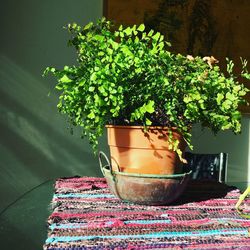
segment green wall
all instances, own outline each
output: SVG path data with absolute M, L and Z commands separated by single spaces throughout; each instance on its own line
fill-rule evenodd
M 0 49 L 0 180 L 0 211 L 17 199 L 23 194 L 46 180 L 62 176 L 83 175 L 96 176 L 100 175 L 97 158 L 93 154 L 87 141 L 80 138 L 77 130 L 73 137 L 69 132 L 66 119 L 58 113 L 56 108 L 57 94 L 54 90 L 54 78 L 42 78 L 42 72 L 48 65 L 60 67 L 66 64 L 74 63 L 75 56 L 73 48 L 67 48 L 68 32 L 61 27 L 73 21 L 83 25 L 90 21 L 94 21 L 102 15 L 102 0 L 45 0 L 41 1 L 25 0 L 9 0 L 1 2 L 0 15 L 1 30 Z M 103 141 L 100 147 L 106 149 Z
M 203 130 L 199 125 L 193 127 L 192 134 L 192 139 L 194 147 L 194 152 L 201 153 L 215 153 L 224 152 L 228 153 L 227 183 L 238 187 L 243 190 L 250 185 L 250 119 L 250 115 L 243 115 L 242 120 L 242 131 L 240 135 L 236 135 L 229 131 L 219 132 L 215 137 L 208 128 Z

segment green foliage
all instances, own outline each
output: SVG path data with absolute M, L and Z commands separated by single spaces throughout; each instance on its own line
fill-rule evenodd
M 172 54 L 167 50 L 170 44 L 164 40 L 163 35 L 152 30 L 146 31 L 144 24 L 138 26 L 126 27 L 121 26 L 116 30 L 111 22 L 103 18 L 95 24 L 90 23 L 83 27 L 73 23 L 67 27 L 72 36 L 68 44 L 75 47 L 77 52 L 77 66 L 66 66 L 60 70 L 53 68 L 47 68 L 44 74 L 51 73 L 58 79 L 56 87 L 60 92 L 58 108 L 61 113 L 67 114 L 72 125 L 82 127 L 83 136 L 87 136 L 95 149 L 106 124 L 126 125 L 141 125 L 146 126 L 150 125 L 176 127 L 183 136 L 191 148 L 191 138 L 190 129 L 193 124 L 200 123 L 204 126 L 210 127 L 213 132 L 230 129 L 236 133 L 240 132 L 240 113 L 238 109 L 238 105 L 246 103 L 243 98 L 248 91 L 233 73 L 233 62 L 228 59 L 227 66 L 228 76 L 224 75 L 218 66 L 209 61 L 209 57 L 204 58 Z M 247 69 L 247 62 L 243 59 L 241 76 L 250 79 Z M 181 155 L 178 148 L 178 143 L 170 137 L 170 142 L 174 151 Z

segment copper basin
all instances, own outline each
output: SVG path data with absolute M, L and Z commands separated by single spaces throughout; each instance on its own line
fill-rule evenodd
M 101 170 L 103 174 L 107 181 L 109 187 L 112 193 L 122 200 L 139 204 L 150 205 L 165 205 L 173 202 L 177 200 L 184 190 L 189 178 L 191 172 L 182 174 L 166 175 L 159 175 L 143 174 L 129 173 L 116 171 L 112 171 L 109 161 L 106 155 L 100 151 L 99 158 Z M 107 160 L 107 165 L 103 165 L 101 158 L 103 157 Z

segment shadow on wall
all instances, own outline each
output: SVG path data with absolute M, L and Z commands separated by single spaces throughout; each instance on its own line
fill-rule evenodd
M 56 109 L 57 98 L 56 94 L 52 94 L 48 97 L 49 88 L 21 68 L 6 57 L 2 56 L 0 58 L 0 129 L 1 133 L 0 146 L 0 152 L 1 158 L 0 165 L 1 169 L 0 174 L 0 193 L 1 201 L 0 210 L 8 204 L 14 199 L 30 189 L 46 180 L 62 176 L 82 175 L 91 176 L 96 176 L 100 175 L 97 158 L 94 155 L 87 141 L 80 139 L 78 130 L 73 137 L 68 131 L 66 122 Z

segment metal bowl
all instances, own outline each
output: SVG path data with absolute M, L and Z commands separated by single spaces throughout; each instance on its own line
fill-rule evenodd
M 189 178 L 191 172 L 182 174 L 166 175 L 139 174 L 133 173 L 129 173 L 117 171 L 112 171 L 109 159 L 103 152 L 99 152 L 99 157 L 100 167 L 103 174 L 107 181 L 109 187 L 113 194 L 115 194 L 119 198 L 125 201 L 131 202 L 139 204 L 150 205 L 165 205 L 173 202 L 177 200 L 182 193 L 185 188 Z M 103 166 L 102 159 L 103 158 L 106 160 L 107 164 Z

